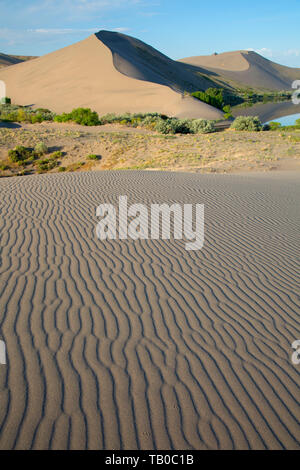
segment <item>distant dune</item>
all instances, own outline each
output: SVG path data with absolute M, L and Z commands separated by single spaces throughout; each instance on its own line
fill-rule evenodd
M 102 114 L 109 112 L 160 112 L 171 116 L 186 117 L 202 117 L 212 119 L 222 118 L 222 112 L 183 93 L 183 85 L 190 78 L 201 87 L 206 79 L 188 74 L 189 67 L 167 58 L 153 49 L 134 39 L 118 33 L 101 32 L 80 42 L 29 62 L 15 65 L 0 72 L 0 78 L 6 82 L 8 95 L 16 103 L 23 105 L 31 105 L 47 107 L 57 112 L 69 111 L 78 106 L 90 107 Z
M 14 65 L 34 58 L 36 57 L 30 56 L 17 56 L 0 53 L 0 68 L 5 67 L 12 65 Z
M 239 51 L 205 56 L 193 57 L 175 61 L 138 39 L 117 32 L 101 31 L 75 44 L 38 58 L 24 62 L 21 57 L 0 56 L 0 64 L 11 65 L 0 70 L 0 79 L 6 82 L 8 95 L 14 103 L 39 107 L 46 107 L 56 112 L 68 112 L 77 107 L 89 107 L 101 114 L 112 112 L 118 113 L 129 112 L 159 112 L 172 116 L 192 118 L 223 119 L 223 112 L 189 96 L 189 92 L 227 85 L 232 88 L 249 86 L 263 90 L 286 90 L 291 89 L 292 80 L 299 79 L 300 69 L 294 69 L 276 64 L 253 52 Z
M 241 176 L 175 174 L 166 172 L 117 172 L 111 171 L 4 178 L 0 180 L 2 240 L 0 298 L 1 339 L 6 342 L 8 365 L 0 367 L 0 449 L 300 449 L 299 367 L 292 363 L 292 343 L 300 338 L 299 307 L 300 193 L 299 172 Z M 184 240 L 98 240 L 95 235 L 96 207 L 103 202 L 117 205 L 118 195 L 128 195 L 129 203 L 205 203 L 205 245 L 201 252 L 186 252 Z
M 198 67 L 205 67 L 211 72 L 215 73 L 221 78 L 232 80 L 233 82 L 256 88 L 271 90 L 286 90 L 291 89 L 292 82 L 300 77 L 300 69 L 283 66 L 275 63 L 267 59 L 252 51 L 235 51 L 218 54 L 214 54 L 210 56 L 198 56 L 181 59 L 180 62 L 192 65 Z

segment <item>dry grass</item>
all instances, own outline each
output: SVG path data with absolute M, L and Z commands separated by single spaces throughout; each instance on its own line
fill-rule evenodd
M 206 135 L 186 135 L 166 136 L 151 132 L 142 132 L 138 129 L 128 129 L 123 126 L 109 126 L 109 128 L 87 128 L 69 125 L 42 124 L 44 125 L 27 125 L 14 129 L 0 127 L 0 175 L 5 176 L 29 174 L 38 172 L 37 166 L 33 163 L 22 166 L 8 161 L 8 150 L 18 145 L 22 145 L 33 148 L 37 142 L 43 141 L 49 147 L 50 153 L 59 150 L 63 151 L 63 157 L 59 159 L 58 166 L 49 171 L 51 172 L 64 171 L 73 171 L 131 169 L 206 172 L 237 172 L 253 170 L 259 170 L 282 169 L 286 168 L 293 169 L 300 165 L 300 131 L 282 132 L 238 132 L 230 130 Z M 90 153 L 99 156 L 99 160 L 91 160 L 87 158 Z

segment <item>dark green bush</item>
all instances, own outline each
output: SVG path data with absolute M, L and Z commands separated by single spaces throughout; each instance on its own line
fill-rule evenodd
M 222 110 L 225 104 L 224 101 L 223 93 L 223 89 L 212 88 L 208 88 L 205 92 L 201 91 L 194 92 L 193 91 L 192 96 L 212 106 Z
M 16 149 L 10 150 L 9 149 L 8 155 L 11 161 L 14 162 L 23 162 L 31 157 L 32 157 L 32 151 L 22 146 L 18 146 L 14 148 Z
M 69 122 L 71 121 L 81 125 L 90 126 L 95 126 L 100 124 L 99 117 L 97 113 L 93 111 L 89 108 L 76 108 L 70 113 L 64 113 L 60 115 L 55 116 L 54 121 L 57 122 Z
M 43 171 L 47 171 L 52 169 L 58 166 L 59 163 L 53 159 L 49 159 L 51 158 L 47 159 L 44 159 L 37 162 L 37 167 L 38 165 L 39 170 Z

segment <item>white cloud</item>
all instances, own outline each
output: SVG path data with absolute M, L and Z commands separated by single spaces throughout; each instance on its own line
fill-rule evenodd
M 59 15 L 61 11 L 67 12 L 69 16 L 80 16 L 84 14 L 89 14 L 97 12 L 100 13 L 105 10 L 114 10 L 119 8 L 132 6 L 140 4 L 140 0 L 40 0 L 38 1 L 31 2 L 31 5 L 24 7 L 24 10 L 30 13 L 45 12 L 50 15 Z
M 86 32 L 86 33 L 90 32 L 91 33 L 96 32 L 98 28 L 84 29 L 74 29 L 70 28 L 60 29 L 49 29 L 42 28 L 38 29 L 28 29 L 27 31 L 28 33 L 45 34 L 67 34 L 82 33 Z

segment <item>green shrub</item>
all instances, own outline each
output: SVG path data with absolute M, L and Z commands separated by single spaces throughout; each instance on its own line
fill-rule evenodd
M 213 122 L 208 120 L 201 119 L 198 119 L 191 121 L 190 128 L 191 132 L 195 134 L 202 133 L 210 133 L 215 131 L 215 127 Z
M 42 159 L 44 160 L 39 160 L 37 163 L 39 170 L 43 171 L 47 171 L 52 169 L 58 166 L 58 162 L 53 159 Z
M 71 121 L 81 125 L 90 126 L 94 126 L 99 125 L 100 121 L 99 122 L 99 117 L 97 113 L 93 111 L 89 108 L 76 108 L 70 113 L 63 113 L 54 117 L 54 121 L 57 122 L 69 122 Z
M 71 120 L 71 115 L 66 113 L 62 113 L 61 115 L 57 115 L 54 117 L 54 121 L 57 122 L 61 123 L 66 122 L 70 122 Z
M 272 122 L 268 123 L 269 130 L 279 130 L 277 129 L 281 128 L 281 124 L 278 122 Z
M 66 167 L 62 166 L 58 168 L 59 173 L 60 172 L 62 172 L 66 171 Z
M 0 170 L 4 171 L 5 170 L 9 169 L 9 166 L 5 164 L 0 164 Z
M 64 154 L 60 151 L 56 151 L 52 153 L 51 156 L 52 159 L 57 159 L 62 157 L 63 155 Z
M 32 154 L 31 150 L 30 150 L 25 147 L 21 146 L 18 146 L 14 148 L 16 149 L 10 150 L 9 149 L 8 155 L 11 161 L 14 162 L 23 162 L 32 156 Z
M 91 154 L 86 157 L 88 160 L 100 160 L 101 158 L 99 155 Z
M 170 118 L 166 119 L 159 118 L 156 122 L 155 126 L 155 130 L 163 134 L 173 134 L 180 133 L 185 134 L 190 132 L 189 122 L 191 121 L 187 120 L 182 120 L 174 118 Z
M 11 104 L 11 99 L 7 97 L 3 97 L 0 99 L 0 103 L 3 104 Z
M 232 113 L 231 112 L 231 106 L 229 105 L 227 105 L 223 107 L 224 117 L 224 119 L 229 119 L 233 117 Z
M 37 143 L 34 150 L 37 155 L 43 155 L 48 153 L 48 148 L 44 142 L 41 142 Z
M 194 92 L 193 91 L 192 96 L 212 106 L 222 110 L 224 106 L 224 104 L 223 89 L 212 88 L 208 88 L 205 92 L 201 91 Z
M 263 126 L 261 122 L 257 116 L 256 117 L 250 116 L 238 116 L 234 121 L 231 126 L 231 128 L 240 131 L 261 131 Z
M 55 115 L 50 111 L 42 108 L 35 110 L 29 107 L 20 106 L 8 104 L 0 105 L 0 119 L 4 121 L 15 122 L 22 122 L 37 123 L 45 121 L 52 121 Z

